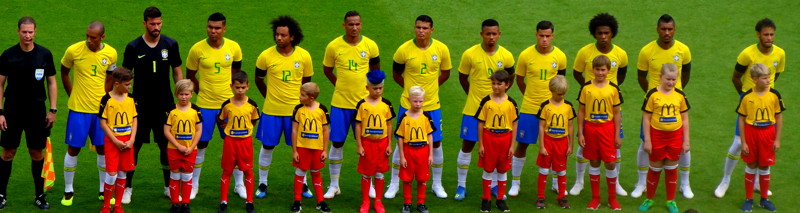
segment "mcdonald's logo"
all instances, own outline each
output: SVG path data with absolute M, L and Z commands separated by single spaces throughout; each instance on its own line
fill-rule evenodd
M 608 113 L 608 108 L 607 103 L 605 99 L 595 99 L 592 104 L 592 112 L 601 112 Z
M 414 127 L 410 129 L 409 136 L 409 141 L 412 142 L 419 141 L 423 141 L 428 140 L 425 138 L 426 136 L 421 127 Z
M 760 127 L 772 125 L 773 123 L 771 122 L 769 109 L 767 108 L 757 108 L 755 112 L 755 119 L 753 123 L 754 126 L 758 126 Z
M 371 114 L 368 116 L 367 123 L 367 127 L 372 127 L 383 128 L 383 120 L 379 114 Z
M 502 126 L 506 124 L 506 120 L 505 115 L 501 114 L 495 114 L 492 119 L 492 127 L 498 127 Z
M 194 132 L 192 130 L 191 121 L 187 120 L 179 120 L 176 127 L 177 131 L 175 132 L 180 133 L 190 133 Z
M 549 126 L 552 127 L 565 127 L 566 125 L 566 120 L 565 120 L 563 115 L 561 114 L 552 114 L 551 117 Z
M 676 106 L 673 104 L 663 104 L 661 110 L 661 115 L 664 116 L 675 116 L 678 114 L 676 113 L 677 109 Z
M 119 125 L 130 124 L 130 120 L 129 120 L 127 112 L 117 112 L 115 115 L 114 120 L 114 124 L 115 126 Z
M 315 119 L 310 119 L 306 118 L 303 123 L 303 131 L 306 132 L 319 132 L 319 128 Z

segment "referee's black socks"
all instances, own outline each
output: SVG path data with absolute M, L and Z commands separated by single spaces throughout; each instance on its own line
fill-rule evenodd
M 33 181 L 35 186 L 35 190 L 36 196 L 43 194 L 44 194 L 44 189 L 43 191 L 44 183 L 44 178 L 40 175 L 42 175 L 43 165 L 44 165 L 44 161 L 43 159 L 38 161 L 34 160 L 31 160 L 31 172 L 33 179 Z
M 7 161 L 0 159 L 0 194 L 5 195 L 7 194 L 7 188 L 11 173 L 12 169 L 12 165 L 13 160 L 9 161 Z

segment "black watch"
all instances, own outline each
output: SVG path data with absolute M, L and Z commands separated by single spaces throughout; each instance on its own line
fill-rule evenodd
M 54 108 L 53 109 L 49 109 L 49 112 L 55 114 L 56 114 L 58 110 Z

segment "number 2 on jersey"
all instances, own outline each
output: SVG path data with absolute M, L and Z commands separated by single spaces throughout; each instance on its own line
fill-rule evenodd
M 427 68 L 427 64 L 425 63 L 421 63 L 420 74 L 427 74 L 426 72 Z

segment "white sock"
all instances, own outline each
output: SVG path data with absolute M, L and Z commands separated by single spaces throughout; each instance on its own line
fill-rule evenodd
M 680 156 L 680 157 L 678 165 L 679 167 L 680 180 L 681 186 L 685 185 L 689 185 L 690 182 L 689 179 L 691 160 L 691 156 L 690 152 L 687 152 Z
M 724 170 L 722 181 L 729 183 L 732 174 L 738 162 L 741 151 L 741 140 L 740 136 L 735 136 L 730 147 L 729 148 L 727 156 L 725 161 Z
M 462 187 L 466 187 L 466 183 L 468 171 L 470 165 L 471 159 L 471 153 L 466 153 L 461 150 L 460 150 L 457 158 L 457 162 L 458 186 Z
M 192 185 L 193 188 L 199 188 L 199 181 L 203 166 L 204 161 L 204 157 L 206 149 L 207 148 L 202 148 L 204 149 L 197 149 L 196 159 L 195 164 L 192 175 L 193 180 Z
M 343 160 L 343 151 L 341 147 L 339 148 L 334 147 L 331 145 L 328 158 L 329 158 L 330 187 L 339 187 L 339 179 L 341 171 Z
M 600 167 L 589 167 L 589 172 L 587 172 L 591 175 L 600 175 L 600 169 L 601 171 Z
M 65 153 L 64 164 L 64 171 L 65 189 L 65 193 L 68 192 L 74 192 L 73 186 L 74 178 L 74 174 L 76 170 L 77 162 L 77 156 L 71 156 L 67 153 L 66 155 Z M 103 179 L 100 179 L 100 180 L 102 184 Z
M 112 185 L 114 185 L 116 181 L 117 177 L 117 175 L 107 175 L 105 179 L 105 184 Z
M 491 173 L 492 177 L 491 181 L 492 179 L 490 186 L 492 187 L 496 187 L 498 183 L 499 175 L 496 169 L 492 172 Z
M 513 155 L 512 160 L 512 171 L 511 169 L 512 177 L 512 186 L 520 186 L 521 174 L 523 170 L 526 159 L 526 157 L 519 158 Z
M 96 161 L 98 168 L 99 186 L 100 192 L 104 192 L 104 185 L 103 181 L 106 177 L 107 174 L 106 169 L 106 165 L 105 156 L 103 155 L 97 155 Z M 76 159 L 77 161 L 77 157 L 76 155 Z
M 175 172 L 170 172 L 170 179 L 173 180 L 179 180 L 177 181 L 181 180 L 181 173 Z
M 392 165 L 390 183 L 399 186 L 399 179 L 400 157 L 398 152 L 400 152 L 399 147 L 400 146 L 396 145 L 392 157 Z
M 433 148 L 433 162 L 431 166 L 432 168 L 432 184 L 437 185 L 441 186 L 442 185 L 441 180 L 443 165 L 443 153 L 442 146 L 441 146 L 437 148 Z
M 649 169 L 649 155 L 644 149 L 644 142 L 642 141 L 639 145 L 639 147 L 637 151 L 637 168 L 638 166 L 637 173 L 638 173 L 637 186 L 646 186 L 646 181 L 647 173 Z
M 233 178 L 235 182 L 235 186 L 244 185 L 243 174 L 243 173 L 237 166 L 233 171 Z
M 192 180 L 193 179 L 193 175 L 190 173 L 181 173 L 180 175 L 182 183 L 183 182 L 187 182 Z
M 262 184 L 268 185 L 268 178 L 270 165 L 271 165 L 273 150 L 268 149 L 264 149 L 262 145 L 259 156 L 259 183 Z
M 578 183 L 583 184 L 584 182 L 584 175 L 588 166 L 589 162 L 586 158 L 585 160 L 582 155 L 583 149 L 582 147 L 578 147 L 578 151 L 576 154 L 576 172 L 575 181 L 576 185 Z M 597 175 L 598 173 L 599 175 L 599 169 L 598 171 Z
M 622 162 L 621 157 L 621 151 L 620 149 L 616 149 L 617 153 L 617 159 L 615 163 L 614 174 L 615 174 L 614 177 L 617 177 L 617 183 L 615 184 L 619 185 L 619 178 L 617 174 L 619 174 L 620 173 L 621 163 Z
M 617 178 L 618 176 L 618 172 L 612 169 L 613 170 L 610 170 L 606 169 L 606 177 L 609 178 Z

